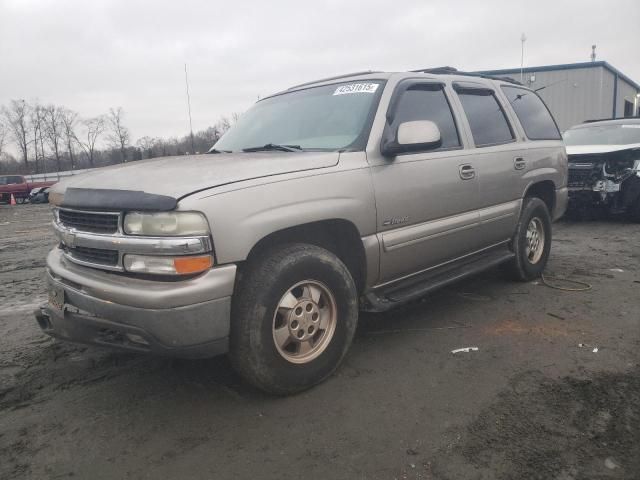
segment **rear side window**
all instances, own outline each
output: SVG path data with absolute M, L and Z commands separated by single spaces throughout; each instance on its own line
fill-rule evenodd
M 489 90 L 463 89 L 465 90 L 458 90 L 458 94 L 467 118 L 469 122 L 475 145 L 480 147 L 505 143 L 513 141 L 515 138 L 504 113 L 493 92 Z
M 395 110 L 392 127 L 396 128 L 402 122 L 421 120 L 428 120 L 434 122 L 440 129 L 442 142 L 440 150 L 460 147 L 460 142 L 456 126 L 451 109 L 441 85 L 417 84 L 410 87 L 402 93 Z
M 525 131 L 528 138 L 532 140 L 554 140 L 562 138 L 560 133 L 547 107 L 535 92 L 515 87 L 503 86 L 502 88 Z

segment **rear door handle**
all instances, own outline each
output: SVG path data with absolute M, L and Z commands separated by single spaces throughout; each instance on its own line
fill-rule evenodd
M 525 168 L 526 166 L 526 161 L 521 157 L 516 157 L 514 160 L 514 168 L 517 170 L 521 170 Z
M 475 170 L 471 164 L 464 164 L 459 166 L 459 175 L 461 179 L 465 180 L 469 180 L 475 178 Z

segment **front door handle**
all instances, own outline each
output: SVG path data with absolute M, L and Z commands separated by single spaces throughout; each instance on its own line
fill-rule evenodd
M 521 157 L 516 157 L 514 160 L 514 168 L 517 170 L 521 170 L 525 168 L 526 166 L 526 161 Z
M 471 164 L 464 164 L 459 166 L 459 175 L 461 179 L 465 180 L 469 180 L 475 178 L 475 170 Z

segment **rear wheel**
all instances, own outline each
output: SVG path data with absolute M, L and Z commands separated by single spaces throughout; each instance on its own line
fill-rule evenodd
M 550 215 L 546 205 L 541 199 L 534 197 L 525 198 L 521 214 L 512 243 L 512 249 L 515 255 L 509 266 L 514 277 L 521 281 L 529 281 L 539 277 L 544 270 L 550 253 L 552 232 Z
M 290 244 L 273 249 L 248 265 L 234 295 L 230 343 L 230 358 L 237 371 L 250 383 L 267 392 L 280 395 L 292 394 L 306 389 L 322 381 L 336 369 L 346 353 L 355 332 L 358 314 L 357 294 L 354 282 L 346 266 L 331 252 L 316 246 L 304 244 Z

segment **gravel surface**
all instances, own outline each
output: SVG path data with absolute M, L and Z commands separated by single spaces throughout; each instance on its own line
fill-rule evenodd
M 123 353 L 58 342 L 39 332 L 31 311 L 45 300 L 43 269 L 46 253 L 54 244 L 48 206 L 0 206 L 0 479 L 57 478 L 188 478 L 457 479 L 640 479 L 640 225 L 616 221 L 555 224 L 553 254 L 546 274 L 591 283 L 591 292 L 567 292 L 549 288 L 540 282 L 513 283 L 497 269 L 448 288 L 418 302 L 382 315 L 363 314 L 354 345 L 340 370 L 324 384 L 292 398 L 272 398 L 245 386 L 231 370 L 225 357 L 194 362 Z M 452 354 L 451 349 L 476 346 L 479 350 Z

